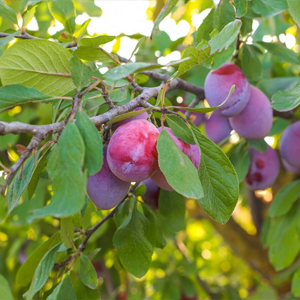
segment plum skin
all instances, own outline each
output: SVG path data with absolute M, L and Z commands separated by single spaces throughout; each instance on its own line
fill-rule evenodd
M 253 140 L 260 139 L 266 137 L 270 131 L 272 125 L 273 117 L 273 113 L 272 108 L 270 102 L 263 92 L 262 92 L 256 87 L 251 85 L 250 88 L 251 92 L 249 101 L 244 110 L 237 115 L 229 119 L 231 125 L 234 130 L 242 137 L 246 139 Z
M 87 192 L 91 200 L 98 208 L 106 210 L 110 209 L 114 207 L 120 203 L 127 194 L 130 186 L 130 183 L 121 180 L 112 173 L 108 165 L 107 160 L 107 146 L 104 146 L 103 151 L 103 164 L 101 170 L 97 173 L 87 178 Z
M 229 136 L 232 130 L 232 128 L 228 119 L 219 115 L 215 113 L 213 113 L 208 120 L 207 119 L 204 126 L 205 130 L 206 136 L 215 143 L 217 144 Z
M 217 106 L 221 104 L 227 97 L 230 91 L 232 85 L 236 85 L 234 92 L 230 96 L 225 104 L 221 107 L 215 110 L 215 112 L 224 117 L 231 117 L 236 115 L 241 112 L 249 101 L 250 93 L 249 84 L 241 69 L 235 65 L 230 63 L 226 63 L 220 68 L 214 71 L 211 71 L 206 77 L 204 85 L 205 97 L 210 106 Z
M 144 195 L 142 196 L 145 203 L 151 207 L 154 210 L 158 209 L 158 205 L 159 197 L 160 187 L 155 184 L 150 177 L 139 184 L 141 185 L 145 185 L 147 189 Z
M 187 155 L 187 156 L 192 162 L 195 165 L 194 153 L 190 145 L 184 142 L 174 135 L 174 134 L 170 128 L 166 127 L 163 128 L 168 132 L 168 133 L 178 147 L 183 153 Z M 164 175 L 160 169 L 159 166 L 157 170 L 151 178 L 155 184 L 164 189 L 168 191 L 174 191 L 174 190 L 168 183 Z M 161 132 L 163 130 L 161 127 L 157 129 Z
M 191 145 L 190 145 L 194 155 L 194 165 L 198 171 L 199 168 L 201 154 L 199 149 L 197 145 L 195 144 Z
M 280 145 L 279 149 L 282 156 L 285 161 L 292 166 L 296 167 L 300 167 L 300 121 L 296 121 L 287 127 L 284 131 L 280 139 Z
M 277 177 L 279 172 L 280 166 L 280 162 L 277 154 L 275 150 L 268 145 L 266 152 L 262 153 L 253 148 L 249 148 L 250 158 L 250 163 L 247 175 L 246 174 L 245 182 L 249 188 L 249 189 L 254 190 L 261 190 L 265 189 L 269 187 L 273 184 Z
M 158 129 L 148 121 L 139 119 L 128 122 L 120 126 L 114 133 L 111 138 L 108 146 L 107 157 L 108 164 L 112 172 L 120 179 L 127 182 L 138 182 L 148 178 L 158 169 L 158 156 L 156 148 L 157 139 L 159 134 Z

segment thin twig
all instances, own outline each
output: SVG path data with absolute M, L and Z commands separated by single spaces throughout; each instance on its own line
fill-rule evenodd
M 79 249 L 80 252 L 83 252 L 85 249 L 87 243 L 90 238 L 95 231 L 103 224 L 108 220 L 113 217 L 113 216 L 121 203 L 129 196 L 127 195 L 126 195 L 119 205 L 118 205 L 109 213 L 98 223 L 93 227 L 92 228 L 85 231 L 86 236 L 84 240 L 80 245 L 78 249 Z M 133 192 L 139 184 L 137 181 L 130 189 L 129 194 Z
M 14 36 L 14 38 L 25 39 L 39 39 L 39 38 L 28 34 L 28 33 L 25 32 L 19 36 Z M 7 33 L 0 32 L 0 38 L 2 38 L 7 37 L 12 35 L 8 33 Z

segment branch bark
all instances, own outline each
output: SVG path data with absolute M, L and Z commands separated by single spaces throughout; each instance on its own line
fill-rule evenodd
M 255 270 L 271 285 L 277 290 L 280 295 L 287 293 L 290 289 L 290 282 L 284 282 L 279 286 L 273 282 L 273 278 L 278 274 L 270 263 L 267 250 L 263 248 L 260 242 L 258 235 L 250 235 L 242 228 L 236 223 L 232 217 L 229 220 L 225 225 L 220 224 L 212 219 L 201 209 L 199 209 L 199 216 L 208 220 L 214 227 L 222 236 L 227 244 L 228 244 L 235 254 L 242 258 L 249 266 Z

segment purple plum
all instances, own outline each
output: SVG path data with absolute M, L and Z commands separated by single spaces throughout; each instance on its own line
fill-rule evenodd
M 213 113 L 208 120 L 206 120 L 204 127 L 205 128 L 206 136 L 215 143 L 217 144 L 229 136 L 230 136 L 230 132 L 232 131 L 232 128 L 230 124 L 228 119 L 219 115 L 215 113 Z
M 87 181 L 87 192 L 91 200 L 98 208 L 107 210 L 112 208 L 119 204 L 122 200 L 127 194 L 130 186 L 130 183 L 121 180 L 112 173 L 108 165 L 107 160 L 107 146 L 104 146 L 103 153 L 103 164 L 101 170 L 97 173 L 89 177 Z
M 233 84 L 236 86 L 234 92 L 230 96 L 226 103 L 215 111 L 219 114 L 224 117 L 231 117 L 236 115 L 242 111 L 248 102 L 250 94 L 249 84 L 241 69 L 235 65 L 230 63 L 226 63 L 220 68 L 214 71 L 211 71 L 207 76 L 205 80 L 204 88 L 205 94 L 206 99 L 210 106 L 217 106 L 221 104 L 227 97 Z
M 284 131 L 280 139 L 280 152 L 284 160 L 289 164 L 296 167 L 300 167 L 300 121 L 296 121 L 287 127 Z
M 246 139 L 253 140 L 260 139 L 266 137 L 270 131 L 272 124 L 273 113 L 272 108 L 270 102 L 263 92 L 262 92 L 256 87 L 251 85 L 250 89 L 251 93 L 249 101 L 245 108 L 237 115 L 229 119 L 232 127 L 240 136 Z
M 279 172 L 280 166 L 280 162 L 277 154 L 275 150 L 268 145 L 266 152 L 262 153 L 258 151 L 253 148 L 249 148 L 250 158 L 250 163 L 247 175 L 246 176 L 245 181 L 248 187 L 252 190 L 261 190 L 265 189 L 269 187 L 273 184 L 277 177 Z
M 158 204 L 160 188 L 153 182 L 151 178 L 149 178 L 139 183 L 145 185 L 147 189 L 143 197 L 144 202 L 148 205 L 154 210 L 158 209 Z

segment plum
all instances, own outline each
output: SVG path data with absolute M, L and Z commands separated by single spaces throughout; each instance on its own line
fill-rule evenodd
M 194 154 L 194 164 L 197 170 L 199 169 L 200 157 L 201 156 L 200 151 L 197 145 L 195 143 L 194 145 L 190 145 Z
M 143 197 L 144 202 L 148 205 L 154 210 L 158 209 L 158 204 L 160 188 L 153 182 L 151 178 L 149 178 L 139 183 L 145 185 L 147 189 Z
M 241 69 L 235 65 L 230 63 L 226 63 L 220 68 L 214 71 L 211 71 L 207 76 L 205 80 L 204 87 L 205 95 L 206 99 L 210 106 L 217 106 L 221 104 L 227 97 L 230 91 L 232 85 L 236 85 L 234 92 L 230 96 L 226 103 L 215 111 L 219 114 L 224 117 L 231 117 L 236 115 L 242 111 L 248 102 L 250 95 L 250 90 L 248 81 L 244 75 Z
M 108 165 L 107 160 L 107 146 L 104 146 L 103 151 L 103 164 L 101 170 L 97 173 L 87 178 L 87 192 L 91 200 L 98 208 L 108 210 L 119 204 L 122 200 L 127 194 L 130 186 L 130 183 L 121 180 L 112 173 Z
M 270 102 L 263 92 L 262 92 L 256 87 L 251 85 L 250 89 L 251 91 L 250 98 L 248 103 L 244 109 L 237 115 L 229 119 L 232 127 L 240 136 L 247 139 L 252 140 L 260 139 L 266 137 L 270 130 L 272 126 L 273 111 Z
M 284 131 L 280 139 L 280 152 L 284 160 L 289 164 L 296 167 L 300 167 L 300 121 L 297 121 L 287 127 Z
M 115 129 L 126 123 L 130 121 L 142 119 L 147 120 L 148 118 L 148 113 L 145 111 L 140 114 L 130 118 L 123 120 L 119 122 L 115 123 Z M 145 108 L 139 107 L 138 107 L 133 110 L 133 111 L 137 111 L 142 110 Z
M 110 140 L 108 147 L 107 158 L 108 164 L 112 172 L 120 179 L 127 182 L 138 182 L 148 178 L 158 169 L 158 156 L 156 148 L 157 139 L 159 134 L 158 129 L 151 123 L 145 120 L 133 120 L 122 125 L 115 131 Z
M 230 132 L 232 131 L 232 128 L 230 124 L 228 119 L 219 115 L 215 113 L 213 113 L 208 120 L 206 120 L 204 127 L 205 128 L 206 136 L 215 143 L 217 144 L 229 136 L 230 136 Z
M 187 155 L 187 156 L 192 162 L 195 166 L 195 162 L 194 153 L 190 145 L 184 142 L 175 136 L 171 129 L 167 127 L 163 127 L 168 133 L 175 143 L 183 153 Z M 160 169 L 159 166 L 157 170 L 151 178 L 155 184 L 157 184 L 159 187 L 164 189 L 168 191 L 174 191 L 174 190 L 168 183 L 164 175 Z M 161 132 L 162 128 L 161 127 L 157 129 Z
M 299 168 L 292 165 L 287 162 L 286 160 L 282 159 L 283 166 L 284 166 L 286 170 L 294 174 L 300 174 L 300 170 Z
M 266 152 L 262 153 L 258 151 L 253 148 L 249 148 L 250 158 L 250 163 L 247 175 L 246 176 L 245 181 L 248 187 L 252 190 L 260 190 L 265 189 L 269 187 L 273 184 L 277 177 L 279 172 L 280 166 L 280 162 L 277 154 L 275 150 L 268 145 Z

